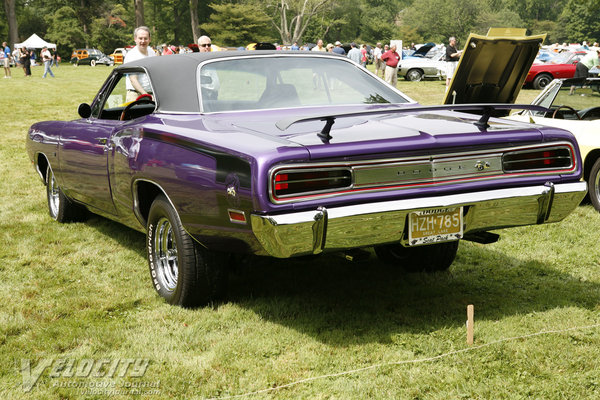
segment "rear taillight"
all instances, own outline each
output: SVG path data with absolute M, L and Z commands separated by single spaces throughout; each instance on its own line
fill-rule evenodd
M 325 169 L 321 170 L 284 170 L 276 172 L 273 176 L 272 186 L 274 198 L 284 198 L 294 196 L 299 196 L 330 191 L 336 191 L 346 188 L 350 188 L 352 184 L 352 175 L 350 169 Z
M 502 160 L 504 171 L 508 173 L 530 171 L 557 170 L 571 169 L 574 165 L 572 151 L 567 147 L 553 147 L 551 148 L 543 148 L 523 150 L 505 153 Z

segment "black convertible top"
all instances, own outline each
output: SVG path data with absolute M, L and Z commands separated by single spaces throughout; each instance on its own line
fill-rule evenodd
M 127 63 L 115 68 L 115 72 L 126 72 L 133 68 L 144 68 L 149 74 L 158 104 L 157 111 L 168 112 L 196 113 L 200 112 L 198 93 L 197 74 L 198 67 L 202 62 L 210 60 L 246 57 L 274 57 L 278 56 L 293 57 L 327 57 L 336 58 L 341 57 L 336 54 L 320 52 L 282 51 L 266 51 L 224 51 L 200 53 L 188 53 L 164 56 L 148 57 L 135 61 Z

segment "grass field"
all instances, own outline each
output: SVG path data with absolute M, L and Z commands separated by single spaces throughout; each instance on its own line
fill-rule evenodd
M 332 254 L 313 260 L 259 260 L 250 267 L 241 268 L 231 277 L 229 302 L 210 308 L 187 310 L 166 305 L 151 288 L 145 256 L 144 236 L 98 216 L 83 223 L 57 224 L 48 217 L 44 188 L 27 159 L 24 142 L 28 127 L 37 120 L 75 118 L 78 103 L 91 100 L 111 68 L 63 66 L 55 70 L 56 78 L 41 79 L 42 68 L 33 68 L 33 78 L 25 78 L 20 70 L 13 69 L 13 79 L 0 79 L 0 108 L 3 112 L 0 139 L 1 188 L 0 193 L 0 355 L 0 399 L 69 399 L 92 398 L 203 399 L 207 398 L 294 399 L 600 399 L 600 254 L 598 246 L 600 215 L 584 204 L 562 223 L 500 231 L 501 241 L 487 246 L 463 241 L 450 272 L 430 274 L 407 274 L 384 267 L 373 255 L 365 262 L 351 262 Z M 440 103 L 445 89 L 442 81 L 399 82 L 399 88 L 423 104 Z M 475 345 L 466 345 L 466 305 L 475 305 Z M 517 102 L 528 103 L 538 92 L 525 89 Z

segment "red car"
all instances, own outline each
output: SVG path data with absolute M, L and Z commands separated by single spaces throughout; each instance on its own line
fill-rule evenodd
M 588 52 L 585 51 L 571 51 L 567 52 L 563 52 L 546 63 L 532 65 L 525 81 L 525 85 L 530 85 L 539 90 L 542 89 L 554 79 L 561 78 L 572 78 L 574 75 L 577 62 Z

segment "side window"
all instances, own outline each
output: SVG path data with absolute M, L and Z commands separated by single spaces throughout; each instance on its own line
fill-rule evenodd
M 113 87 L 103 105 L 102 114 L 106 115 L 109 110 L 118 109 L 122 110 L 127 104 L 127 98 L 126 77 L 121 74 L 120 78 Z
M 118 120 L 126 106 L 137 99 L 141 94 L 153 94 L 147 74 L 143 72 L 135 72 L 117 75 L 111 86 L 107 87 L 106 91 L 102 92 L 92 108 L 92 117 L 102 119 Z M 154 109 L 154 104 L 150 105 L 146 104 L 132 109 L 130 118 L 133 118 L 151 113 Z M 136 81 L 135 85 L 132 81 Z

